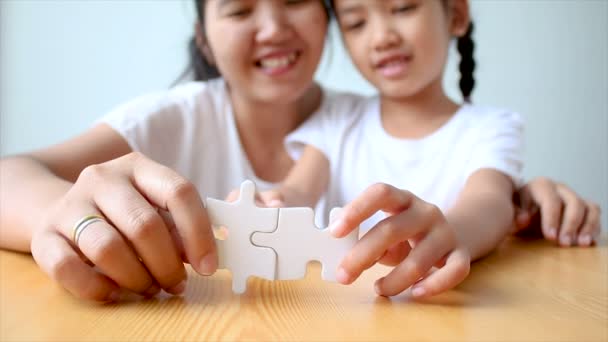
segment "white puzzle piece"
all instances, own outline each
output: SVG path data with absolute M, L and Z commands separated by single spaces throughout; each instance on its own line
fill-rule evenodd
M 274 281 L 276 274 L 276 263 L 277 255 L 273 249 L 251 245 L 251 234 L 258 231 L 269 232 L 275 231 L 277 227 L 279 208 L 260 208 L 255 205 L 255 184 L 251 181 L 246 181 L 241 184 L 240 198 L 235 202 L 228 202 L 207 198 L 207 209 L 212 226 L 225 226 L 228 230 L 228 238 L 224 240 L 216 240 L 219 262 L 218 268 L 231 270 L 232 276 L 232 288 L 235 293 L 245 293 L 247 280 L 252 275 Z
M 314 260 L 319 261 L 322 265 L 322 279 L 328 281 L 336 281 L 336 273 L 339 263 L 347 253 L 358 241 L 358 227 L 345 237 L 341 238 L 334 238 L 327 227 L 322 230 L 316 227 L 314 220 L 314 211 L 310 208 L 280 208 L 277 229 L 271 233 L 254 233 L 251 238 L 252 243 L 261 247 L 270 247 L 275 250 L 277 257 L 276 279 L 285 280 L 301 279 L 305 276 L 308 262 Z M 336 218 L 342 208 L 333 208 L 330 214 L 330 223 Z

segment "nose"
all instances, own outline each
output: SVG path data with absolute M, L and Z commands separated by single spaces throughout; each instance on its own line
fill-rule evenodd
M 378 51 L 382 51 L 393 48 L 401 44 L 401 38 L 390 22 L 378 22 L 375 26 L 373 32 L 371 41 L 374 49 Z
M 290 25 L 286 10 L 276 5 L 275 1 L 265 1 L 262 3 L 266 6 L 260 6 L 259 10 L 257 13 L 257 24 L 258 28 L 256 36 L 256 41 L 260 43 L 276 44 L 285 42 L 291 39 L 293 35 L 293 29 Z

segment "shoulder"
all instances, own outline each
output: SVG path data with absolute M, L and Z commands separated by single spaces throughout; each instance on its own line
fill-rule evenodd
M 152 120 L 156 121 L 188 119 L 197 115 L 201 112 L 210 114 L 216 112 L 221 108 L 220 104 L 224 99 L 225 89 L 223 80 L 219 79 L 205 82 L 192 82 L 181 84 L 170 89 L 153 92 L 138 96 L 114 108 L 105 118 L 106 121 L 121 121 L 125 124 Z
M 511 110 L 495 107 L 465 104 L 461 108 L 458 113 L 470 131 L 475 131 L 481 134 L 488 133 L 506 131 L 523 131 L 524 125 L 523 117 L 518 113 Z
M 334 89 L 323 88 L 324 99 L 322 105 L 314 116 L 319 120 L 333 124 L 343 122 L 351 122 L 359 118 L 364 112 L 369 100 L 367 96 L 349 92 L 333 90 Z

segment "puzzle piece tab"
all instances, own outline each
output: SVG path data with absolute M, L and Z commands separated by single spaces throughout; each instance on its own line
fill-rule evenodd
M 310 208 L 280 208 L 277 230 L 271 233 L 265 233 L 255 232 L 250 239 L 256 246 L 265 247 L 271 247 L 277 254 L 277 264 L 276 279 L 285 280 L 299 279 L 305 276 L 307 263 L 312 260 L 319 261 L 322 265 L 322 279 L 329 281 L 336 281 L 336 273 L 339 263 L 346 254 L 358 241 L 358 228 L 345 237 L 341 238 L 334 238 L 327 227 L 322 230 L 316 227 L 314 220 L 314 211 Z M 330 223 L 334 220 L 340 212 L 341 208 L 333 208 L 330 214 Z
M 231 270 L 232 276 L 232 287 L 234 292 L 243 293 L 246 289 L 247 280 L 251 275 L 274 281 L 276 274 L 276 262 L 277 256 L 274 250 L 270 248 L 262 248 L 251 244 L 251 234 L 256 231 L 269 232 L 275 231 L 277 227 L 279 208 L 260 208 L 255 205 L 255 184 L 251 181 L 246 181 L 241 184 L 240 198 L 235 202 L 231 203 L 209 198 L 207 198 L 207 209 L 211 223 L 216 227 L 223 226 L 228 229 L 228 238 L 224 240 L 216 240 L 219 262 L 218 268 Z

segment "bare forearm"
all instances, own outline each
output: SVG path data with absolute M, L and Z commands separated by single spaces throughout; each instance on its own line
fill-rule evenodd
M 41 223 L 43 215 L 54 201 L 68 191 L 72 184 L 56 176 L 46 167 L 41 163 L 32 158 L 26 156 L 5 158 L 0 161 L 0 248 L 29 252 L 32 233 Z
M 306 191 L 299 186 L 293 186 L 287 183 L 283 183 L 278 189 L 281 196 L 286 207 L 314 207 L 319 200 L 322 194 L 322 191 L 316 191 L 308 189 Z
M 461 243 L 466 246 L 469 251 L 472 260 L 479 259 L 492 251 L 504 238 L 508 233 L 512 225 L 514 212 L 512 203 L 506 198 L 498 198 L 491 193 L 486 196 L 480 195 L 473 199 L 456 206 L 448 213 L 447 219 L 457 232 L 457 235 Z
M 324 154 L 312 146 L 307 146 L 303 154 L 281 185 L 278 190 L 280 193 L 286 206 L 301 206 L 314 207 L 328 186 L 330 169 L 329 168 L 329 163 Z

